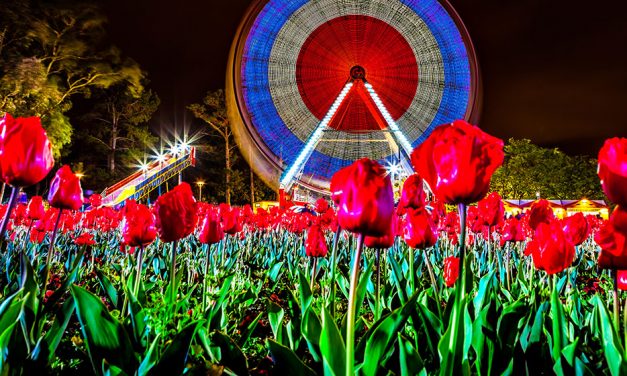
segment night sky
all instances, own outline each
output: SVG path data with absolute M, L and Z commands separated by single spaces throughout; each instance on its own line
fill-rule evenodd
M 627 5 L 620 1 L 605 2 L 540 0 L 451 0 L 468 29 L 476 49 L 483 79 L 483 110 L 480 126 L 491 134 L 503 138 L 527 138 L 543 146 L 556 146 L 571 154 L 587 154 L 595 156 L 604 139 L 613 136 L 627 136 L 625 113 L 627 106 L 627 22 L 624 17 Z M 153 122 L 169 126 L 192 122 L 192 116 L 185 109 L 186 105 L 200 101 L 207 91 L 224 87 L 226 64 L 230 46 L 237 27 L 251 0 L 188 0 L 179 2 L 162 0 L 108 0 L 106 4 L 111 42 L 121 48 L 126 55 L 135 59 L 148 72 L 152 87 L 163 102 Z

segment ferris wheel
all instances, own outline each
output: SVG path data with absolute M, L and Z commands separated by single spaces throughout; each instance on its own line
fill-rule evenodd
M 392 171 L 411 173 L 408 156 L 437 126 L 458 119 L 478 121 L 480 102 L 480 81 L 475 51 L 467 31 L 458 15 L 447 1 L 424 0 L 256 0 L 249 9 L 241 23 L 232 46 L 227 72 L 227 106 L 234 134 L 242 153 L 262 179 L 273 188 L 288 190 L 297 185 L 324 192 L 333 173 L 358 159 L 366 157 L 377 160 Z

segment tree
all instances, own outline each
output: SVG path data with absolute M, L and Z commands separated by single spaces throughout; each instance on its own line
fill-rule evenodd
M 147 124 L 161 102 L 155 93 L 142 87 L 137 87 L 119 83 L 106 90 L 104 90 L 96 96 L 96 103 L 92 112 L 86 116 L 90 119 L 104 125 L 103 127 L 94 127 L 88 136 L 92 140 L 98 142 L 103 145 L 106 151 L 108 172 L 114 177 L 116 170 L 117 162 L 119 158 L 118 154 L 123 153 L 123 161 L 126 165 L 133 160 L 139 160 L 147 149 L 153 146 L 157 138 L 151 134 Z
M 492 177 L 491 188 L 505 198 L 512 199 L 526 199 L 535 198 L 538 192 L 543 198 L 556 199 L 578 199 L 584 197 L 594 199 L 603 197 L 596 171 L 596 160 L 583 156 L 568 156 L 558 149 L 542 148 L 525 139 L 521 140 L 510 139 L 504 147 L 505 159 L 503 164 Z
M 232 156 L 236 146 L 233 140 L 233 136 L 226 110 L 224 91 L 222 89 L 214 91 L 209 91 L 204 98 L 202 104 L 192 104 L 187 107 L 195 116 L 208 124 L 212 130 L 208 135 L 214 135 L 222 139 L 224 146 L 225 174 L 225 179 L 226 203 L 231 204 L 231 192 L 233 187 L 232 176 Z
M 120 52 L 112 46 L 104 47 L 105 30 L 104 25 L 106 20 L 99 8 L 88 2 L 72 3 L 57 1 L 39 2 L 16 1 L 3 4 L 0 11 L 0 112 L 9 112 L 16 116 L 39 116 L 51 139 L 56 155 L 60 155 L 61 149 L 71 141 L 72 128 L 65 114 L 72 106 L 71 98 L 77 96 L 89 97 L 94 89 L 103 89 L 120 82 L 126 81 L 132 85 L 138 85 L 143 76 L 137 64 L 131 60 L 122 58 Z

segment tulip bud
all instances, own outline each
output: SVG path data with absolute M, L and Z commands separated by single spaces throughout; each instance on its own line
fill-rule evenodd
M 63 165 L 57 172 L 51 183 L 48 199 L 50 206 L 61 209 L 65 209 L 76 210 L 80 209 L 83 203 L 83 194 L 80 182 L 77 176 L 73 174 L 69 166 Z
M 427 182 L 438 199 L 450 204 L 469 204 L 483 198 L 488 192 L 491 177 L 494 172 L 502 163 L 504 158 L 503 147 L 503 141 L 488 134 L 462 120 L 458 120 L 450 124 L 438 126 L 425 141 L 412 152 L 411 159 L 415 169 Z
M 161 240 L 165 242 L 170 242 L 181 239 L 192 233 L 196 226 L 197 220 L 197 206 L 190 187 L 188 183 L 181 183 L 173 189 L 159 197 L 156 202 L 153 210 L 156 217 L 156 226 Z
M 6 183 L 15 187 L 27 187 L 38 183 L 46 177 L 54 165 L 52 147 L 38 117 L 22 118 L 13 118 L 8 113 L 0 121 L 0 177 Z

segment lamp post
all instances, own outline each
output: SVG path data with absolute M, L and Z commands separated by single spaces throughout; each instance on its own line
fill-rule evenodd
M 198 201 L 202 201 L 202 188 L 205 183 L 204 181 L 200 180 L 195 183 L 198 187 L 199 190 Z

